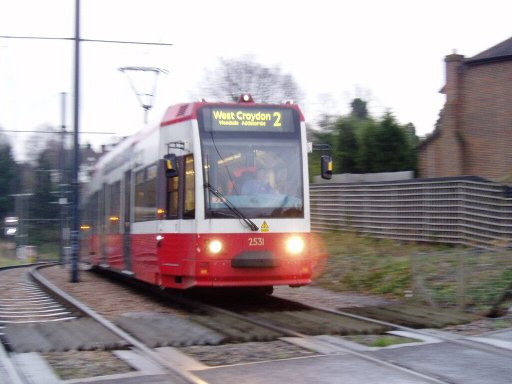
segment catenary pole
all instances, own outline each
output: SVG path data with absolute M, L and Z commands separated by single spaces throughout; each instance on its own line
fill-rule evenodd
M 74 104 L 73 159 L 72 179 L 71 202 L 72 206 L 71 241 L 71 271 L 70 282 L 79 282 L 80 227 L 79 206 L 79 173 L 80 159 L 79 136 L 79 116 L 80 94 L 80 42 L 127 44 L 135 44 L 161 46 L 171 46 L 174 44 L 155 42 L 127 41 L 109 40 L 80 39 L 80 0 L 75 0 L 75 37 L 73 38 L 26 36 L 20 36 L 0 35 L 0 39 L 22 39 L 45 40 L 73 40 L 75 48 L 74 89 Z M 113 134 L 109 132 L 83 132 L 93 134 Z M 33 132 L 31 131 L 5 131 L 8 132 Z
M 80 0 L 76 0 L 75 5 L 75 39 L 74 44 L 75 48 L 74 88 L 74 123 L 73 146 L 73 154 L 72 191 L 72 217 L 71 240 L 72 255 L 71 256 L 71 272 L 70 281 L 74 283 L 79 282 L 79 227 L 80 223 L 79 212 L 79 168 L 80 160 L 79 137 L 79 126 L 80 88 Z

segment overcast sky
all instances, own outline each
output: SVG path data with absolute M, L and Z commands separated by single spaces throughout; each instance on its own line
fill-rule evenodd
M 215 67 L 220 57 L 230 59 L 251 55 L 261 65 L 280 66 L 283 72 L 291 74 L 305 95 L 301 105 L 308 121 L 315 123 L 321 113 L 345 114 L 353 97 L 360 97 L 368 101 L 370 112 L 377 118 L 390 109 L 401 123 L 413 122 L 420 136 L 432 131 L 444 101 L 439 91 L 445 82 L 444 57 L 454 50 L 468 58 L 512 36 L 510 25 L 512 2 L 504 0 L 473 1 L 469 0 L 420 1 L 400 0 L 317 1 L 265 0 L 250 2 L 231 0 L 203 1 L 143 0 L 82 0 L 81 34 L 84 39 L 172 42 L 171 47 L 82 43 L 81 131 L 86 132 L 114 132 L 120 136 L 135 133 L 143 124 L 143 112 L 126 78 L 117 68 L 129 66 L 153 66 L 168 70 L 169 74 L 159 76 L 158 89 L 150 120 L 159 121 L 167 106 L 199 98 L 198 89 L 206 69 Z M 61 126 L 60 93 L 73 91 L 73 42 L 57 41 L 0 39 L 0 127 L 6 130 L 32 130 L 44 125 Z M 74 37 L 74 0 L 0 0 L 0 35 L 21 36 Z M 111 135 L 82 134 L 80 142 L 98 144 L 111 140 Z M 18 157 L 22 157 L 25 134 L 10 134 Z M 72 125 L 72 112 L 70 107 L 67 113 L 67 124 Z

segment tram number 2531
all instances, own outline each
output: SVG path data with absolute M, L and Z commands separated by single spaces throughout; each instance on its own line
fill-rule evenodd
M 252 237 L 248 239 L 248 243 L 250 247 L 263 246 L 264 246 L 264 238 L 260 237 Z

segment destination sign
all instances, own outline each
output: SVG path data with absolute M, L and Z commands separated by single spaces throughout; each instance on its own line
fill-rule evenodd
M 202 108 L 204 131 L 252 131 L 256 132 L 260 131 L 271 132 L 294 132 L 298 119 L 297 113 L 293 109 L 264 107 L 257 108 L 251 107 L 212 107 Z

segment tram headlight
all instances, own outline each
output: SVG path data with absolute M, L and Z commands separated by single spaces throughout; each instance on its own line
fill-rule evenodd
M 305 247 L 304 241 L 301 237 L 297 236 L 292 236 L 294 237 L 290 237 L 287 241 L 286 246 L 288 252 L 295 255 L 300 254 L 304 249 L 304 245 Z
M 222 250 L 223 246 L 221 241 L 217 240 L 212 240 L 214 241 L 209 242 L 208 247 L 209 251 L 214 254 L 218 254 Z

